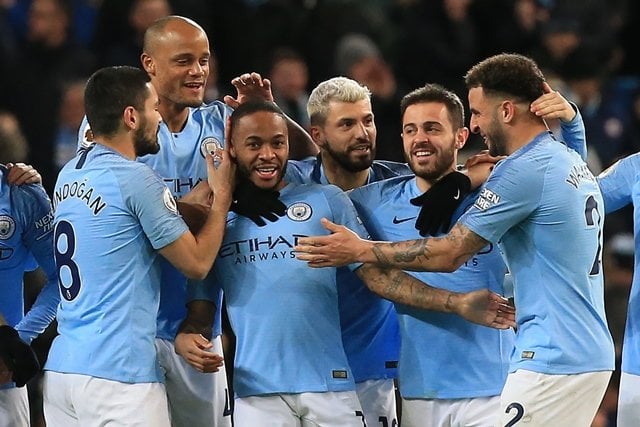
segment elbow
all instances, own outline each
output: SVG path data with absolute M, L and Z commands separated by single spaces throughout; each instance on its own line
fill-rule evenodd
M 206 278 L 210 270 L 211 266 L 209 265 L 194 265 L 189 268 L 182 271 L 182 272 L 188 279 L 197 280 L 202 280 Z

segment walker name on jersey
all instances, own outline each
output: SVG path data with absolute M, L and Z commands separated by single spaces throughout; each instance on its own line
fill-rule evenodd
M 485 188 L 477 198 L 474 204 L 474 206 L 480 210 L 485 211 L 490 207 L 497 204 L 500 200 L 500 196 L 492 191 Z
M 85 181 L 73 181 L 75 182 L 65 184 L 55 190 L 54 197 L 54 209 L 63 201 L 69 198 L 75 198 L 79 199 L 87 205 L 92 211 L 94 216 L 97 216 L 107 205 L 107 203 L 103 201 L 103 197 L 100 195 L 94 195 L 94 187 L 87 187 Z
M 580 184 L 584 182 L 595 183 L 596 179 L 588 168 L 586 164 L 581 165 L 575 165 L 572 167 L 568 177 L 565 181 L 577 189 Z
M 184 195 L 193 189 L 197 184 L 203 180 L 202 178 L 195 178 L 190 177 L 186 178 L 163 178 L 164 183 L 169 189 L 174 196 L 179 196 Z
M 297 244 L 300 237 L 309 237 L 305 235 L 294 234 L 290 236 L 270 236 L 263 238 L 255 238 L 244 240 L 230 242 L 223 244 L 219 252 L 219 258 L 235 257 L 234 264 L 251 263 L 263 261 L 282 259 L 295 259 L 295 254 L 293 249 Z

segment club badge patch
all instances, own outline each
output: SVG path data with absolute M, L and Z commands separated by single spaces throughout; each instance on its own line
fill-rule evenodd
M 223 150 L 223 145 L 219 140 L 212 136 L 204 138 L 200 144 L 200 151 L 203 158 L 206 158 L 206 153 L 212 153 L 216 150 Z
M 310 205 L 306 203 L 302 202 L 298 202 L 288 207 L 286 214 L 289 219 L 299 222 L 308 220 L 312 214 L 312 209 Z
M 163 194 L 163 201 L 166 208 L 172 212 L 177 214 L 178 213 L 176 201 L 171 193 L 168 188 L 165 188 Z
M 15 227 L 15 222 L 13 218 L 7 215 L 0 215 L 0 240 L 8 240 L 14 235 L 16 226 Z
M 94 142 L 94 136 L 92 131 L 88 123 L 87 122 L 82 132 L 83 137 L 79 145 L 83 148 L 87 148 L 91 146 Z

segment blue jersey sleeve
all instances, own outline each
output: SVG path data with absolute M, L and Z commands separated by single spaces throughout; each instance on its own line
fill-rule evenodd
M 497 242 L 507 230 L 522 221 L 534 211 L 538 205 L 544 183 L 544 173 L 540 172 L 539 165 L 530 162 L 531 167 L 519 167 L 509 158 L 497 164 L 488 180 L 481 189 L 473 206 L 461 217 L 459 221 L 484 239 L 491 242 Z
M 138 168 L 140 176 L 138 182 L 121 182 L 123 196 L 132 211 L 137 216 L 144 232 L 155 250 L 160 249 L 174 242 L 188 230 L 187 226 L 179 215 L 174 197 L 155 172 L 145 165 L 139 163 Z
M 567 146 L 577 152 L 585 162 L 587 158 L 587 151 L 586 136 L 584 124 L 581 114 L 576 105 L 572 103 L 573 108 L 576 112 L 576 117 L 568 123 L 560 122 L 561 135 L 563 140 Z
M 25 185 L 12 189 L 12 202 L 18 215 L 17 219 L 22 223 L 24 232 L 22 238 L 24 246 L 28 249 L 46 275 L 47 281 L 31 309 L 26 315 L 16 326 L 21 338 L 27 342 L 31 342 L 35 337 L 44 331 L 54 318 L 60 298 L 57 281 L 57 275 L 53 251 L 53 214 L 51 203 L 41 185 Z
M 598 183 L 602 193 L 605 205 L 605 213 L 609 213 L 615 211 L 624 207 L 632 202 L 632 191 L 636 182 L 636 178 L 640 172 L 640 152 L 632 155 L 620 160 L 601 173 L 597 178 Z
M 221 297 L 221 293 L 222 291 L 215 279 L 215 274 L 211 271 L 206 278 L 202 280 L 193 280 L 191 279 L 187 280 L 187 296 L 186 301 L 188 302 L 196 300 L 204 300 L 219 304 Z

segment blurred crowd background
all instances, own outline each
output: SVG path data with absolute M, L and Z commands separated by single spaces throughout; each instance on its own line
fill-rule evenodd
M 367 86 L 373 92 L 373 108 L 378 131 L 378 158 L 402 161 L 399 100 L 405 93 L 427 82 L 437 82 L 457 92 L 466 104 L 463 74 L 478 61 L 495 53 L 512 52 L 527 54 L 537 61 L 553 87 L 579 106 L 585 122 L 591 170 L 596 174 L 620 158 L 640 150 L 640 54 L 633 30 L 639 22 L 640 3 L 632 0 L 167 0 L 0 0 L 0 162 L 28 161 L 41 172 L 46 190 L 51 191 L 59 168 L 75 154 L 77 133 L 83 114 L 83 84 L 93 71 L 107 65 L 138 65 L 143 33 L 149 24 L 164 15 L 177 14 L 193 18 L 208 31 L 213 56 L 206 98 L 208 102 L 234 92 L 229 80 L 245 72 L 256 71 L 271 79 L 277 103 L 295 120 L 307 127 L 306 103 L 309 92 L 321 81 L 337 75 L 349 76 Z M 606 217 L 604 251 L 607 313 L 619 356 L 633 269 L 634 248 L 631 208 Z M 617 380 L 615 376 L 595 425 L 609 426 L 615 410 Z M 33 299 L 42 280 L 35 271 L 29 279 L 28 304 Z M 31 385 L 34 402 L 33 425 L 43 425 L 37 401 L 37 382 Z M 35 342 L 43 358 L 56 328 Z M 462 153 L 469 155 L 483 148 L 481 140 L 473 136 Z

